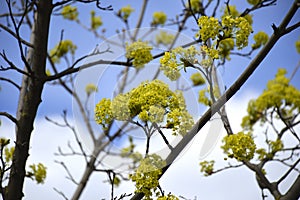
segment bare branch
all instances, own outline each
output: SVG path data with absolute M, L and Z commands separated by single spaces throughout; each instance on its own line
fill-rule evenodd
M 53 120 L 50 118 L 46 116 L 45 119 L 51 123 L 59 127 L 67 127 L 67 125 L 65 124 L 63 124 Z
M 132 66 L 131 63 L 118 61 L 112 61 L 102 60 L 103 59 L 96 61 L 85 64 L 82 65 L 76 68 L 74 68 L 72 67 L 65 70 L 52 76 L 48 76 L 46 79 L 46 81 L 50 81 L 58 79 L 62 77 L 79 71 L 83 69 L 89 68 L 94 66 L 103 64 L 118 65 L 131 67 Z
M 66 166 L 64 162 L 59 161 L 55 160 L 54 162 L 61 165 L 65 170 L 67 172 L 68 176 L 66 178 L 72 181 L 74 184 L 79 185 L 79 184 L 73 177 L 70 171 L 67 166 Z
M 285 31 L 284 30 L 284 34 L 287 34 L 296 29 L 300 27 L 300 21 L 291 26 L 287 27 Z
M 31 68 L 29 63 L 28 63 L 24 53 L 22 47 L 21 37 L 19 31 L 21 27 L 23 21 L 27 12 L 28 8 L 28 0 L 25 0 L 25 7 L 24 14 L 22 15 L 18 25 L 17 24 L 13 16 L 12 8 L 11 7 L 10 0 L 6 0 L 6 4 L 7 3 L 10 15 L 10 17 L 12 21 L 15 31 L 15 32 L 17 39 L 18 44 L 20 53 L 21 54 L 21 58 L 28 72 L 31 73 Z
M 286 173 L 276 182 L 279 184 L 291 173 L 298 164 L 300 161 L 300 159 L 299 159 L 291 166 L 290 166 Z
M 233 165 L 232 166 L 229 162 L 229 165 L 223 168 L 216 170 L 211 173 L 215 173 L 213 174 L 218 173 L 225 170 L 234 168 L 238 168 L 242 166 L 243 166 L 243 164 Z
M 220 2 L 220 0 L 217 0 L 217 2 L 216 7 L 215 5 L 212 15 L 213 16 L 217 15 L 216 14 L 216 12 L 219 6 Z
M 159 132 L 165 143 L 172 152 L 173 147 L 170 145 L 170 144 L 165 136 L 162 131 L 156 123 L 153 123 L 154 128 Z
M 10 67 L 3 68 L 5 67 L 1 66 L 0 68 L 0 71 L 14 70 L 24 75 L 28 76 L 32 76 L 32 75 L 20 69 L 12 62 L 8 59 L 4 51 L 1 53 L 0 54 L 0 55 L 6 62 Z
M 68 200 L 68 199 L 65 194 L 61 191 L 55 188 L 52 189 L 55 191 L 66 200 Z
M 5 81 L 10 83 L 14 86 L 19 90 L 21 90 L 21 88 L 18 84 L 11 80 L 7 78 L 1 77 L 0 76 L 0 80 Z
M 84 157 L 86 162 L 88 162 L 87 158 L 91 156 L 89 156 L 87 155 L 79 138 L 75 128 L 68 122 L 67 116 L 67 112 L 65 111 L 64 110 L 62 118 L 63 116 L 64 123 L 60 123 L 50 119 L 51 118 L 46 117 L 44 118 L 48 121 L 52 123 L 57 126 L 62 127 L 66 127 L 70 129 L 73 133 L 75 137 L 77 143 L 80 149 L 81 153 L 79 153 L 75 152 L 73 148 L 72 148 L 70 144 L 68 144 L 68 146 L 71 150 L 71 153 L 69 154 L 63 153 L 59 147 L 59 151 L 60 155 L 64 156 L 69 155 L 79 155 Z
M 10 114 L 6 112 L 0 112 L 0 116 L 5 116 L 6 117 L 18 126 L 18 122 L 17 119 Z
M 300 141 L 300 139 L 296 133 L 290 121 L 285 119 L 281 112 L 280 108 L 276 107 L 278 108 L 276 110 L 278 115 L 281 120 L 288 128 L 292 134 L 298 141 L 299 143 Z
M 139 27 L 140 29 L 145 13 L 145 9 L 146 11 L 147 4 L 149 0 L 143 0 L 143 3 L 140 13 L 137 24 L 135 28 L 136 28 L 133 36 L 133 40 L 135 41 L 138 33 L 139 31 Z
M 278 0 L 265 0 L 261 1 L 257 4 L 253 6 L 250 8 L 245 9 L 245 11 L 240 15 L 243 16 L 244 16 L 255 10 L 259 9 L 260 8 L 266 7 L 274 5 L 276 5 L 276 1 Z
M 21 43 L 22 43 L 31 48 L 33 48 L 33 45 L 29 42 L 25 40 L 20 37 L 21 38 L 18 38 L 17 34 L 15 33 L 10 29 L 6 26 L 4 26 L 4 25 L 0 23 L 0 28 L 1 28 L 7 32 L 15 38 L 17 39 L 20 39 Z
M 77 2 L 86 3 L 91 3 L 95 2 L 96 3 L 96 7 L 102 10 L 106 10 L 110 11 L 113 10 L 113 9 L 111 5 L 104 7 L 101 6 L 101 4 L 100 0 L 77 0 Z M 62 0 L 64 1 L 57 2 L 52 6 L 54 7 L 61 6 L 66 4 L 70 2 L 73 2 L 73 0 Z
M 120 197 L 119 198 L 115 197 L 115 200 L 121 200 L 126 197 L 128 197 L 132 195 L 131 193 L 129 194 L 123 193 L 125 194 L 120 195 Z
M 293 127 L 299 124 L 300 124 L 300 120 L 296 122 L 295 122 L 289 126 L 284 127 L 280 132 L 278 135 L 279 135 L 279 138 L 281 138 L 285 132 L 289 130 L 291 126 L 292 127 Z
M 293 71 L 290 77 L 290 80 L 292 80 L 300 67 L 300 60 L 297 65 Z
M 53 4 L 53 8 L 60 6 L 62 6 L 68 3 L 74 1 L 72 0 L 62 0 L 64 1 L 55 2 L 57 3 Z

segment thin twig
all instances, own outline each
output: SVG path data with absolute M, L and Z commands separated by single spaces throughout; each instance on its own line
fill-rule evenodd
M 17 119 L 10 114 L 6 112 L 0 112 L 0 116 L 5 116 L 6 117 L 18 126 L 18 122 Z
M 298 164 L 300 161 L 300 159 L 299 159 L 291 166 L 290 166 L 286 173 L 277 181 L 277 184 L 279 184 L 291 173 Z
M 65 170 L 67 172 L 68 176 L 66 178 L 72 181 L 74 184 L 79 185 L 79 184 L 73 177 L 70 171 L 67 166 L 66 166 L 64 162 L 55 160 L 54 162 L 61 165 Z
M 218 173 L 225 170 L 233 168 L 237 168 L 243 166 L 243 164 L 233 165 L 229 164 L 229 165 L 223 168 L 216 170 L 215 170 L 211 173 L 215 173 L 213 174 Z
M 10 83 L 14 86 L 19 90 L 21 90 L 21 88 L 18 84 L 11 80 L 7 78 L 1 77 L 0 76 L 0 80 L 5 81 Z
M 0 54 L 0 55 L 4 60 L 10 67 L 7 67 L 5 68 L 1 66 L 0 71 L 14 70 L 24 75 L 28 76 L 32 76 L 31 74 L 27 73 L 28 72 L 22 70 L 17 67 L 16 66 L 13 62 L 8 59 L 4 51 L 1 53 Z
M 133 36 L 133 40 L 135 41 L 137 36 L 143 20 L 145 13 L 145 9 L 146 11 L 147 4 L 149 0 L 143 0 L 143 2 L 142 9 L 141 9 L 137 24 L 135 28 L 136 28 Z
M 54 187 L 53 190 L 63 197 L 65 200 L 69 200 L 68 199 L 65 194 L 61 191 L 57 189 Z
M 27 8 L 28 0 L 25 0 L 25 8 L 24 15 L 22 15 L 18 25 L 17 24 L 12 14 L 13 14 L 12 9 L 10 4 L 10 0 L 6 0 L 6 2 L 8 6 L 9 11 L 11 20 L 13 24 L 17 38 L 19 49 L 21 56 L 21 58 L 28 72 L 30 73 L 32 72 L 31 69 L 30 64 L 28 63 L 24 53 L 22 47 L 21 37 L 19 31 L 23 21 L 27 12 L 28 6 Z
M 0 28 L 1 28 L 7 32 L 15 38 L 18 39 L 20 39 L 21 43 L 22 43 L 31 48 L 34 48 L 32 44 L 29 42 L 21 38 L 17 38 L 19 37 L 10 29 L 6 26 L 4 26 L 4 25 L 0 23 Z

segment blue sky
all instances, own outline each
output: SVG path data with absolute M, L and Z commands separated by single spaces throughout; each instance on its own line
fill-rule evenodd
M 240 199 L 244 193 L 251 199 L 256 199 L 260 197 L 260 192 L 257 187 L 252 174 L 246 170 L 235 171 L 240 177 L 229 172 L 225 172 L 210 178 L 205 178 L 200 174 L 198 166 L 200 148 L 197 144 L 205 139 L 201 134 L 193 143 L 181 159 L 173 165 L 161 181 L 171 191 L 176 191 L 188 198 L 196 197 L 207 199 L 219 199 L 223 197 L 227 199 Z M 26 186 L 26 191 L 33 194 L 34 199 L 42 198 L 47 199 L 57 198 L 57 194 L 52 189 L 53 185 L 65 190 L 67 194 L 71 194 L 74 188 L 71 183 L 64 179 L 64 171 L 60 169 L 58 165 L 53 164 L 53 160 L 58 158 L 52 156 L 58 146 L 66 146 L 68 140 L 72 140 L 72 135 L 63 130 L 45 123 L 42 119 L 47 115 L 57 119 L 64 108 L 72 112 L 72 99 L 64 90 L 56 86 L 46 85 L 43 95 L 43 101 L 40 107 L 36 124 L 36 129 L 33 135 L 32 152 L 29 162 L 44 162 L 49 167 L 49 181 L 43 186 L 37 186 L 29 182 Z M 264 88 L 268 80 L 273 78 L 278 68 L 282 67 L 287 69 L 289 76 L 300 60 L 300 56 L 296 52 L 294 42 L 300 38 L 300 28 L 290 34 L 281 38 L 263 62 L 233 99 L 229 101 L 229 117 L 235 129 L 238 130 L 241 116 L 245 111 L 248 100 L 257 96 Z M 64 20 L 59 16 L 53 16 L 51 23 L 48 49 L 54 48 L 60 38 L 61 30 L 64 29 L 64 39 L 72 39 L 77 46 L 76 56 L 79 57 L 92 51 L 96 45 L 103 42 L 76 25 L 72 22 Z M 271 24 L 278 25 L 293 1 L 287 0 L 279 0 L 276 6 L 262 9 L 253 13 L 254 27 L 254 32 L 263 30 L 270 35 L 272 31 Z M 225 86 L 229 87 L 249 64 L 252 59 L 232 57 L 232 61 L 219 70 Z M 160 0 L 151 0 L 142 27 L 149 27 L 153 11 L 163 11 L 170 17 L 181 11 L 181 1 L 166 0 L 162 4 Z M 0 82 L 1 88 L 0 97 L 1 101 L 0 110 L 15 113 L 18 98 L 17 90 L 4 82 Z M 121 21 L 114 16 L 112 12 L 97 10 L 96 14 L 102 17 L 108 38 L 114 36 L 116 28 L 121 30 L 124 26 Z M 115 11 L 128 4 L 135 8 L 135 12 L 129 17 L 130 27 L 134 28 L 142 1 L 138 0 L 119 1 L 115 0 L 102 0 L 103 5 L 112 5 Z M 16 50 L 16 42 L 1 29 L 0 35 L 1 43 L 0 50 L 5 49 L 7 56 L 15 60 L 16 64 L 20 64 L 19 54 Z M 80 19 L 89 24 L 90 10 L 95 8 L 94 4 L 84 7 L 79 5 Z M 90 186 L 85 193 L 85 199 L 89 199 L 100 193 L 91 186 L 101 180 L 98 175 L 92 178 Z M 13 137 L 13 127 L 4 119 L 0 134 Z M 10 77 L 20 82 L 20 76 L 16 76 L 14 72 L 0 72 L 0 76 Z M 300 70 L 291 82 L 300 89 Z M 237 5 L 238 10 L 248 3 L 236 0 L 230 2 Z M 240 187 L 240 191 L 234 195 L 229 192 L 231 187 Z M 69 162 L 77 166 L 83 167 L 82 163 L 70 158 Z M 0 13 L 4 13 L 5 1 L 0 1 Z M 300 12 L 298 11 L 291 24 L 300 19 Z M 109 81 L 103 85 L 103 89 L 116 83 Z M 28 38 L 28 29 L 22 29 L 22 35 Z M 220 157 L 220 151 L 214 150 L 212 156 Z M 81 173 L 76 167 L 72 170 L 80 177 Z M 110 76 L 116 76 L 112 70 L 105 80 L 109 80 Z M 195 27 L 195 22 L 191 20 L 187 23 Z M 188 174 L 182 173 L 181 169 L 188 169 Z M 121 190 L 129 192 L 127 186 Z M 240 179 L 250 182 L 239 183 Z M 229 178 L 231 184 L 225 184 Z M 251 57 L 255 57 L 255 52 Z M 0 64 L 4 64 L 1 59 Z M 43 148 L 47 143 L 47 148 Z M 194 177 L 191 181 L 189 177 Z M 101 96 L 101 90 L 98 95 Z
M 268 80 L 272 79 L 279 67 L 286 68 L 290 75 L 297 64 L 299 56 L 296 52 L 294 45 L 295 41 L 300 38 L 300 31 L 297 30 L 292 33 L 280 39 L 280 40 L 252 76 L 243 87 L 249 89 L 262 90 L 265 86 Z M 75 55 L 79 57 L 93 50 L 97 44 L 104 41 L 96 38 L 91 34 L 79 27 L 73 22 L 62 20 L 60 16 L 53 16 L 51 23 L 51 32 L 49 36 L 49 49 L 53 48 L 59 40 L 61 35 L 61 32 L 64 28 L 64 39 L 72 39 L 78 48 Z M 277 5 L 270 8 L 262 8 L 261 10 L 254 12 L 254 24 L 253 28 L 255 32 L 263 30 L 270 35 L 272 32 L 271 23 L 278 25 L 287 11 L 292 1 L 278 1 Z M 43 99 L 45 100 L 38 111 L 45 114 L 51 112 L 55 113 L 70 105 L 68 98 L 62 98 L 59 104 L 55 103 L 56 99 L 55 94 L 63 95 L 66 93 L 57 87 L 46 86 Z M 238 58 L 232 55 L 232 62 L 228 62 L 225 67 L 220 69 L 220 72 L 225 85 L 229 87 L 248 64 L 251 59 L 243 58 Z M 141 27 L 148 27 L 151 20 L 151 13 L 160 9 L 168 14 L 167 15 L 173 17 L 175 12 L 180 11 L 180 1 L 172 1 L 162 4 L 154 0 L 149 2 L 149 8 L 146 13 L 146 17 Z M 2 91 L 0 95 L 4 102 L 1 107 L 10 112 L 14 113 L 17 102 L 16 90 L 6 83 L 2 83 Z M 106 36 L 109 37 L 115 35 L 115 30 L 123 28 L 124 26 L 121 21 L 114 16 L 112 12 L 99 10 L 97 14 L 101 16 L 104 22 L 104 26 L 107 30 Z M 122 6 L 130 4 L 136 9 L 130 18 L 130 26 L 134 28 L 138 15 L 138 11 L 141 1 L 128 1 L 120 3 L 119 1 L 102 1 L 103 5 L 111 4 L 116 11 Z M 2 31 L 0 35 L 4 42 L 7 56 L 14 59 L 16 64 L 21 64 L 20 59 L 15 59 L 19 54 L 15 49 L 16 45 L 15 40 Z M 89 13 L 91 9 L 95 9 L 93 4 L 85 7 L 79 7 L 80 14 L 79 16 L 83 23 L 85 22 L 89 23 Z M 297 80 L 300 76 L 298 72 L 291 83 L 300 88 L 300 84 Z M 15 77 L 15 73 L 5 72 L 6 76 L 16 78 L 19 82 L 20 76 Z M 231 1 L 232 5 L 236 3 L 238 9 L 244 6 L 240 1 Z M 24 28 L 22 33 L 25 37 L 28 36 L 28 30 Z M 294 18 L 293 22 L 300 18 L 299 11 Z M 189 24 L 195 27 L 195 22 L 190 19 Z M 2 10 L 6 5 L 1 6 Z M 110 26 L 106 27 L 109 22 Z M 172 7 L 168 6 L 172 3 Z M 252 56 L 254 58 L 255 52 Z

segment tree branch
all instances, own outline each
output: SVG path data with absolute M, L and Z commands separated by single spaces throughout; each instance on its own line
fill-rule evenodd
M 0 55 L 4 60 L 10 67 L 7 67 L 5 68 L 1 66 L 0 69 L 0 71 L 3 71 L 12 70 L 10 69 L 15 70 L 20 73 L 27 76 L 32 76 L 32 75 L 25 71 L 20 69 L 12 62 L 8 59 L 4 51 L 1 53 L 0 54 Z
M 294 181 L 292 185 L 285 195 L 280 199 L 282 200 L 298 200 L 298 199 L 300 195 L 300 189 L 299 191 L 300 185 L 300 175 L 298 175 L 298 176 L 295 181 Z
M 136 40 L 137 35 L 139 31 L 139 29 L 141 26 L 143 18 L 145 14 L 145 11 L 147 6 L 148 0 L 143 0 L 143 3 L 142 8 L 140 12 L 140 16 L 139 16 L 137 24 L 135 28 L 136 28 L 133 36 L 133 39 Z
M 277 182 L 279 184 L 291 173 L 298 164 L 300 161 L 300 159 L 298 159 L 287 171 Z
M 287 34 L 296 29 L 299 27 L 300 27 L 300 21 L 286 28 L 286 31 L 285 29 L 284 34 Z
M 0 116 L 5 116 L 6 117 L 18 126 L 18 122 L 17 119 L 10 114 L 6 112 L 0 112 Z
M 6 26 L 4 26 L 4 25 L 0 23 L 0 28 L 1 28 L 7 32 L 15 38 L 20 40 L 21 42 L 22 43 L 29 47 L 33 48 L 33 45 L 27 41 L 21 38 L 22 37 L 18 38 L 18 37 L 16 33 L 15 33 L 10 29 Z
M 118 65 L 131 67 L 131 63 L 119 61 L 111 61 L 103 60 L 99 60 L 97 61 L 92 62 L 85 64 L 84 64 L 76 68 L 73 68 L 71 67 L 63 71 L 52 76 L 50 76 L 46 77 L 45 81 L 50 81 L 58 79 L 63 77 L 63 76 L 71 74 L 87 68 L 93 67 L 94 66 L 103 64 Z
M 1 77 L 0 76 L 0 80 L 5 81 L 10 83 L 14 86 L 19 90 L 21 90 L 21 87 L 13 81 L 7 78 Z
M 15 30 L 15 34 L 17 39 L 19 49 L 21 56 L 21 58 L 28 72 L 30 73 L 32 72 L 31 69 L 30 65 L 27 60 L 23 51 L 22 46 L 21 37 L 19 31 L 21 27 L 23 21 L 28 10 L 28 5 L 27 7 L 28 0 L 25 0 L 25 6 L 24 10 L 25 8 L 24 13 L 21 17 L 21 21 L 20 19 L 18 26 L 13 16 L 13 14 L 11 6 L 11 2 L 10 0 L 6 0 L 6 4 L 7 3 L 11 19 Z
M 61 191 L 55 188 L 52 189 L 56 192 L 66 200 L 68 200 L 68 199 L 65 194 Z
M 70 171 L 67 166 L 66 166 L 64 162 L 58 161 L 56 161 L 54 162 L 59 164 L 64 168 L 68 175 L 66 178 L 72 181 L 74 184 L 79 185 L 79 184 L 73 177 Z
M 255 5 L 251 8 L 247 8 L 241 15 L 242 16 L 244 16 L 248 14 L 253 11 L 263 7 L 272 6 L 270 5 L 275 5 L 275 4 L 277 0 L 264 0 Z

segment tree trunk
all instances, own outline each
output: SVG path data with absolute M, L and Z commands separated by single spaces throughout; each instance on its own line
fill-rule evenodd
M 37 9 L 35 15 L 34 23 L 31 34 L 31 41 L 34 48 L 28 50 L 27 63 L 30 68 L 31 69 L 26 71 L 31 75 L 29 76 L 24 75 L 20 94 L 17 115 L 16 137 L 14 154 L 10 173 L 9 182 L 7 187 L 6 196 L 6 200 L 18 200 L 23 198 L 23 186 L 26 173 L 25 168 L 27 159 L 29 155 L 30 140 L 33 129 L 33 125 L 41 99 L 41 96 L 46 77 L 45 70 L 47 54 L 48 37 L 50 18 L 52 10 L 52 0 L 43 0 L 35 2 Z
M 300 194 L 300 175 L 298 175 L 298 176 L 291 186 L 286 194 L 281 198 L 279 199 L 282 200 L 299 200 Z

